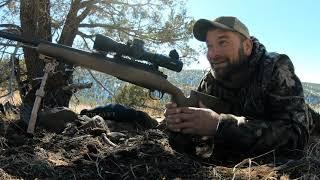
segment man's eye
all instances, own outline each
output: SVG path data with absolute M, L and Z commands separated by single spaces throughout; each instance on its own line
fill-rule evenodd
M 223 40 L 224 41 L 219 41 L 219 45 L 223 46 L 227 45 L 227 41 Z

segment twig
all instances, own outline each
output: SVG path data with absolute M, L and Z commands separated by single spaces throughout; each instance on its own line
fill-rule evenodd
M 250 173 L 252 172 L 250 172 L 252 163 L 258 166 L 261 164 L 259 164 L 254 161 L 251 160 L 253 160 L 264 156 L 271 153 L 272 152 L 274 156 L 274 154 L 275 150 L 272 150 L 270 151 L 255 157 L 251 158 L 244 159 L 244 160 L 237 164 L 233 167 L 233 174 L 234 172 L 232 180 L 234 180 L 236 176 L 236 171 L 238 167 L 240 167 L 248 162 L 249 164 L 249 180 L 251 175 Z M 275 161 L 275 155 L 274 157 L 274 163 Z
M 95 162 L 96 169 L 99 177 L 102 179 L 104 179 L 101 174 L 101 169 L 99 167 L 99 158 L 97 158 Z
M 93 79 L 106 91 L 112 96 L 114 96 L 114 94 L 109 90 L 105 87 L 103 85 L 100 81 L 96 79 L 96 78 L 92 73 L 90 70 L 87 70 Z
M 109 139 L 105 133 L 102 133 L 101 135 L 103 140 L 109 145 L 113 147 L 118 147 L 118 145 L 114 143 Z
M 304 158 L 297 160 L 290 160 L 286 163 L 278 166 L 274 168 L 274 171 L 285 171 L 301 166 L 305 164 L 306 163 L 307 163 L 306 159 Z
M 150 173 L 149 172 L 149 169 L 148 164 L 145 164 L 146 170 L 146 174 Z
M 114 172 L 113 172 L 105 170 L 103 171 L 107 174 L 120 175 L 122 174 Z
M 250 180 L 251 178 L 251 166 L 252 162 L 251 164 L 252 161 L 249 157 L 249 164 L 248 171 L 249 175 L 248 173 L 249 179 Z
M 316 143 L 309 147 L 307 153 L 308 151 L 308 156 L 310 156 L 313 152 L 315 149 L 315 148 L 319 147 L 320 141 Z
M 65 86 L 61 89 L 66 90 L 79 90 L 83 89 L 90 88 L 92 87 L 92 83 L 79 83 L 77 84 L 70 84 L 67 86 Z
M 130 164 L 130 168 L 131 172 L 134 177 L 135 180 L 137 178 L 133 170 L 132 164 Z
M 122 173 L 123 171 L 123 169 L 116 163 L 111 159 L 109 160 L 118 167 L 121 171 Z

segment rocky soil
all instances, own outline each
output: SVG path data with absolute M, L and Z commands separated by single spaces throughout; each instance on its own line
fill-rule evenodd
M 208 162 L 201 161 L 195 158 L 175 152 L 169 145 L 167 133 L 164 129 L 157 127 L 144 127 L 135 122 L 120 123 L 95 119 L 79 116 L 74 122 L 69 122 L 62 132 L 52 132 L 41 127 L 37 127 L 33 136 L 28 135 L 25 130 L 26 126 L 18 120 L 10 120 L 2 116 L 0 122 L 0 179 L 7 179 L 127 179 L 275 179 L 287 179 L 292 178 L 315 179 L 319 179 L 319 169 L 320 163 L 319 158 L 320 144 L 320 140 L 315 137 L 306 150 L 305 155 L 302 159 L 290 162 L 284 165 L 274 164 L 274 159 L 265 164 L 260 164 L 255 158 L 247 159 L 240 162 L 223 166 Z

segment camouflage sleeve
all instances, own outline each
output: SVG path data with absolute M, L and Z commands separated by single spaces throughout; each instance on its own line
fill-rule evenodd
M 197 91 L 202 92 L 209 94 L 210 94 L 211 90 L 212 92 L 212 87 L 209 85 L 212 85 L 214 83 L 213 80 L 214 79 L 212 75 L 211 70 L 206 72 L 205 73 L 200 82 L 197 88 Z
M 303 149 L 308 139 L 309 134 L 308 129 L 308 124 L 309 125 L 306 107 L 304 100 L 303 89 L 300 81 L 294 73 L 294 68 L 290 60 L 287 56 L 284 56 L 278 60 L 273 71 L 272 78 L 267 88 L 265 106 L 268 118 L 264 119 L 251 119 L 244 117 L 239 117 L 229 114 L 222 114 L 218 126 L 214 139 L 214 146 L 217 151 L 222 150 L 224 151 L 230 149 L 234 152 L 243 153 L 250 155 L 264 153 L 274 149 L 278 150 L 281 152 L 289 152 L 292 150 Z

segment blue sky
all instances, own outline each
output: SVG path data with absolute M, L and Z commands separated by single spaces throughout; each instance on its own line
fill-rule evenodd
M 248 27 L 250 34 L 259 39 L 259 41 L 265 45 L 268 51 L 270 51 L 287 54 L 291 59 L 295 67 L 296 73 L 302 81 L 309 82 L 320 83 L 320 1 L 316 0 L 293 1 L 285 0 L 263 0 L 265 1 L 254 0 L 189 0 L 187 4 L 187 11 L 188 15 L 197 19 L 203 18 L 212 20 L 219 16 L 227 15 L 228 16 L 236 16 Z M 196 67 L 204 67 L 208 66 L 204 56 L 199 56 L 200 64 Z

